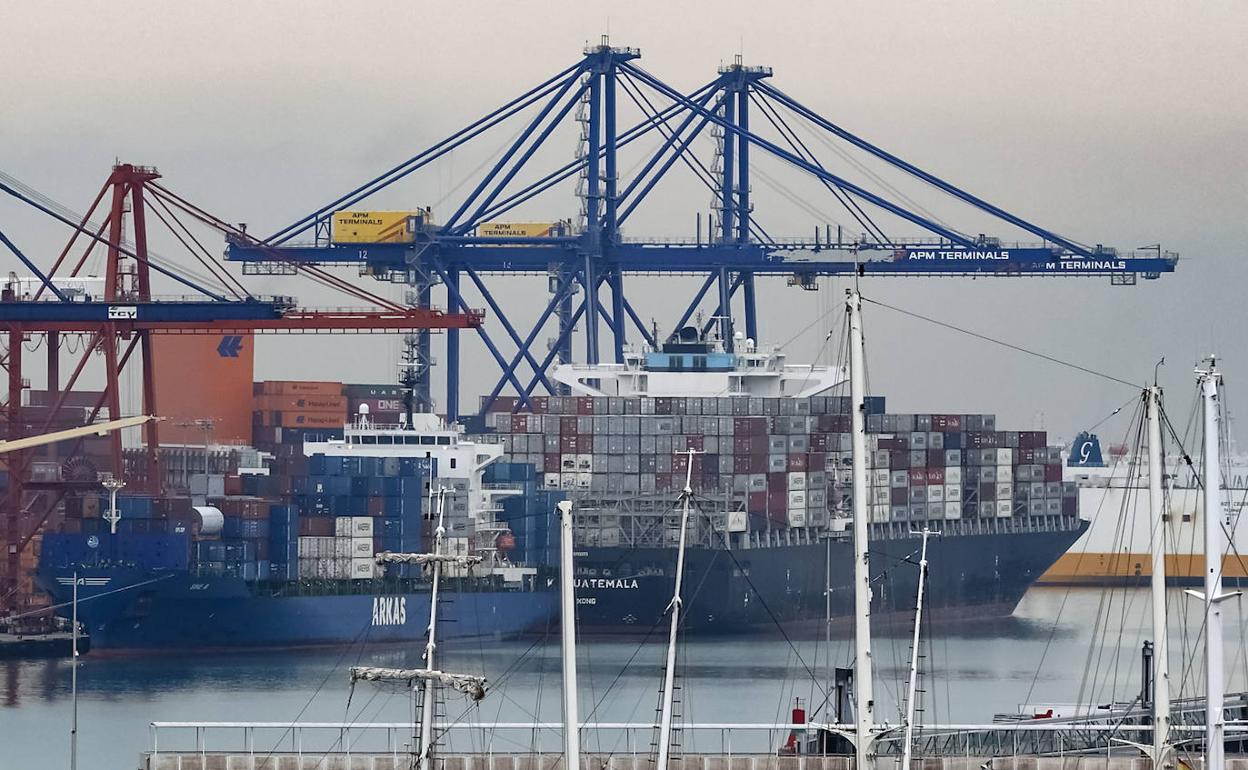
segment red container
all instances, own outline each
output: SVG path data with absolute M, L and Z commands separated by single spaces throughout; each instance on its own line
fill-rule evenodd
M 751 473 L 751 459 L 749 455 L 734 455 L 733 464 L 733 471 L 737 474 L 747 474 Z
M 574 416 L 561 416 L 559 419 L 559 431 L 562 436 L 572 436 L 577 434 L 577 418 Z
M 497 396 L 490 406 L 489 412 L 508 412 L 513 411 L 518 401 L 518 397 L 508 396 Z M 486 404 L 487 396 L 480 396 L 480 404 L 483 408 Z
M 768 468 L 768 456 L 764 453 L 758 453 L 750 455 L 750 474 L 762 474 L 767 472 Z
M 1058 482 L 1062 481 L 1062 466 L 1057 464 L 1045 465 L 1045 482 Z
M 747 508 L 749 513 L 762 513 L 766 511 L 767 507 L 767 492 L 749 492 L 747 498 Z
M 578 415 L 594 415 L 594 399 L 591 397 L 576 397 L 576 406 Z
M 889 457 L 889 466 L 890 470 L 905 470 L 909 469 L 909 455 L 908 451 L 895 450 L 890 452 Z
M 829 450 L 829 439 L 828 434 L 822 433 L 815 433 L 810 435 L 809 439 L 810 449 L 814 451 L 825 452 Z M 885 440 L 881 438 L 880 443 L 880 449 L 886 449 Z
M 577 453 L 577 437 L 573 435 L 562 435 L 560 438 L 560 449 L 562 454 L 572 454 Z
M 686 437 L 686 449 L 689 449 L 700 452 L 704 449 L 704 435 L 692 435 Z
M 561 459 L 559 454 L 552 454 L 548 453 L 543 456 L 543 473 L 557 473 L 561 471 Z
M 529 401 L 531 405 L 531 412 L 538 414 L 546 414 L 549 410 L 549 396 L 530 396 Z
M 767 473 L 767 479 L 768 493 L 773 496 L 783 496 L 787 495 L 787 473 Z
M 896 506 L 908 505 L 908 488 L 892 488 L 890 491 L 890 504 Z
M 382 516 L 384 513 L 384 498 L 374 496 L 368 498 L 367 509 L 369 516 L 376 517 Z
M 945 450 L 941 449 L 937 450 L 928 449 L 927 452 L 927 468 L 932 469 L 936 468 L 943 469 L 945 466 Z
M 655 399 L 655 415 L 668 415 L 672 414 L 672 399 L 669 397 L 660 397 Z
M 671 466 L 673 473 L 679 473 L 683 474 L 689 467 L 689 455 L 682 453 L 673 453 Z
M 808 459 L 806 454 L 789 454 L 787 460 L 787 469 L 791 472 L 801 472 L 807 470 L 807 461 Z
M 826 465 L 826 453 L 820 452 L 810 452 L 808 456 L 807 470 L 814 472 L 823 471 Z
M 299 526 L 299 535 L 307 537 L 329 537 L 335 535 L 335 521 L 334 517 L 326 516 L 301 516 L 298 518 Z
M 511 418 L 511 431 L 514 433 L 528 433 L 528 416 L 524 414 L 513 414 Z
M 910 486 L 927 486 L 927 473 L 926 469 L 913 469 L 909 471 L 909 480 Z
M 931 485 L 943 485 L 945 472 L 943 467 L 938 468 L 928 468 L 926 472 L 928 484 Z

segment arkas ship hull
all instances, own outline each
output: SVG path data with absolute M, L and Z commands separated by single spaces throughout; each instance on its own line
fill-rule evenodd
M 268 591 L 237 578 L 196 576 L 186 573 L 108 568 L 79 571 L 79 617 L 91 639 L 92 650 L 152 650 L 182 652 L 191 650 L 289 648 L 354 644 L 421 642 L 426 636 L 431 597 L 427 590 L 370 592 L 349 580 L 342 583 L 343 593 L 297 595 Z M 546 591 L 460 590 L 440 594 L 440 639 L 508 638 L 545 627 L 557 613 L 557 594 Z M 41 584 L 62 607 L 61 614 L 69 615 L 74 572 L 48 571 L 39 575 Z

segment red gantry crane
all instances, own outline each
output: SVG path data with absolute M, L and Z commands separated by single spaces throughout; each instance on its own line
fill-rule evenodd
M 88 425 L 104 414 L 111 421 L 122 419 L 119 380 L 124 372 L 139 369 L 143 414 L 157 414 L 153 334 L 331 333 L 406 333 L 414 330 L 469 329 L 481 325 L 482 312 L 445 313 L 433 308 L 409 308 L 376 295 L 313 266 L 299 265 L 297 271 L 362 303 L 349 309 L 313 310 L 298 308 L 292 296 L 255 296 L 219 264 L 183 220 L 188 218 L 230 235 L 243 235 L 243 230 L 217 218 L 159 184 L 160 175 L 154 168 L 118 163 L 84 215 L 77 216 L 9 177 L 0 177 L 0 190 L 73 229 L 69 241 L 46 272 L 0 229 L 0 242 L 17 257 L 31 277 L 11 276 L 0 297 L 0 365 L 9 381 L 0 415 L 4 418 L 3 438 L 10 443 L 51 432 L 93 357 L 102 359 L 104 386 L 87 413 Z M 76 482 L 59 479 L 31 480 L 31 448 L 19 444 L 0 458 L 8 468 L 7 485 L 0 500 L 0 607 L 19 608 L 33 598 L 20 588 L 21 555 Z M 48 404 L 40 425 L 28 425 L 22 414 L 22 391 L 28 387 L 24 349 L 43 346 L 46 353 Z M 149 249 L 150 218 L 158 220 L 224 290 L 214 290 Z M 148 492 L 159 492 L 159 423 L 153 419 L 142 424 Z M 120 478 L 122 470 L 121 432 L 111 431 L 108 472 Z M 102 284 L 81 282 L 91 256 L 104 253 Z M 61 382 L 61 358 L 72 338 L 81 338 L 68 378 Z M 153 292 L 153 281 L 176 284 L 185 294 L 169 298 Z M 92 431 L 69 436 L 71 456 Z

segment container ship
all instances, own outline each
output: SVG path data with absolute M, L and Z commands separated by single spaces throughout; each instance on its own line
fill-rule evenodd
M 208 473 L 182 474 L 194 496 L 88 496 L 73 500 L 60 532 L 44 534 L 37 581 L 67 615 L 76 579 L 80 617 L 96 650 L 189 650 L 246 648 L 282 648 L 353 643 L 414 642 L 425 637 L 431 587 L 418 568 L 405 565 L 378 568 L 373 557 L 380 552 L 429 552 L 436 521 L 445 520 L 447 554 L 481 556 L 482 562 L 471 570 L 451 567 L 445 575 L 441 595 L 444 638 L 503 638 L 544 626 L 557 610 L 555 593 L 539 589 L 538 570 L 511 561 L 512 535 L 494 518 L 501 498 L 524 496 L 525 503 L 547 502 L 532 483 L 482 487 L 483 470 L 501 458 L 501 446 L 467 441 L 461 431 L 428 414 L 403 427 L 375 424 L 367 415 L 331 431 L 295 430 L 265 453 L 249 448 L 168 449 L 162 459 L 171 476 L 191 466 L 196 455 Z M 264 390 L 337 387 L 318 383 L 264 383 Z M 440 503 L 429 502 L 440 489 L 445 491 Z
M 1068 470 L 1077 486 L 1081 509 L 1091 522 L 1087 531 L 1038 581 L 1049 585 L 1086 585 L 1090 586 L 1147 585 L 1151 576 L 1150 523 L 1147 459 L 1141 454 L 1130 452 L 1124 447 L 1112 448 L 1106 460 L 1097 436 L 1085 433 L 1074 440 L 1067 461 Z M 1166 559 L 1167 583 L 1176 586 L 1204 585 L 1203 500 L 1198 473 L 1177 458 L 1172 458 L 1163 481 L 1167 499 Z M 1238 524 L 1248 497 L 1248 456 L 1232 455 L 1225 473 L 1224 505 L 1230 548 L 1223 558 L 1223 579 L 1225 584 L 1240 587 L 1248 585 L 1248 532 Z
M 759 350 L 751 340 L 735 339 L 736 353 L 691 331 L 658 349 L 628 353 L 623 364 L 557 367 L 552 376 L 578 395 L 532 398 L 530 413 L 516 413 L 515 399 L 484 401 L 486 427 L 501 437 L 510 461 L 535 467 L 543 489 L 563 491 L 577 502 L 578 622 L 587 633 L 638 633 L 652 628 L 662 617 L 670 598 L 679 522 L 674 503 L 688 479 L 700 513 L 690 527 L 685 615 L 690 632 L 749 633 L 782 625 L 791 630 L 852 614 L 850 398 L 831 394 L 846 378 L 839 368 L 789 365 L 780 349 Z M 912 613 L 917 573 L 918 530 L 928 527 L 942 534 L 930 546 L 930 602 L 945 618 L 1010 615 L 1028 587 L 1060 558 L 1084 531 L 1075 483 L 1065 478 L 1060 447 L 1049 445 L 1044 431 L 998 431 L 993 414 L 889 414 L 881 397 L 867 398 L 872 567 L 878 573 L 873 598 L 875 613 Z
M 555 616 L 556 501 L 572 498 L 576 505 L 578 618 L 587 633 L 636 635 L 658 623 L 670 598 L 678 522 L 675 503 L 688 477 L 699 512 L 689 529 L 687 629 L 704 634 L 765 633 L 779 623 L 791 632 L 851 613 L 849 528 L 851 464 L 849 398 L 834 394 L 846 378 L 840 368 L 788 364 L 784 352 L 736 339 L 736 353 L 688 331 L 656 350 L 629 352 L 623 365 L 559 366 L 551 374 L 574 395 L 533 397 L 523 413 L 514 397 L 483 401 L 482 414 L 466 427 L 403 409 L 411 394 L 396 386 L 268 381 L 252 388 L 249 446 L 187 445 L 162 449 L 162 487 L 187 491 L 181 500 L 120 496 L 117 530 L 102 515 L 112 504 L 97 494 L 71 503 L 61 533 L 44 535 L 39 581 L 59 604 L 67 601 L 76 574 L 94 649 L 271 647 L 419 639 L 424 632 L 429 585 L 408 566 L 378 572 L 370 557 L 382 551 L 429 551 L 432 490 L 446 489 L 447 549 L 484 560 L 471 571 L 451 572 L 450 636 L 508 636 L 550 628 Z M 931 604 L 946 617 L 1009 615 L 1026 590 L 1082 534 L 1075 484 L 1064 479 L 1060 453 L 1043 432 L 999 431 L 991 414 L 888 414 L 882 396 L 867 402 L 875 612 L 910 612 L 914 599 L 916 531 L 927 526 L 942 533 L 931 547 Z

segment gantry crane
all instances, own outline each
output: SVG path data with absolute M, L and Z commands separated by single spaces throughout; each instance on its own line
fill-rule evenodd
M 640 67 L 637 49 L 612 47 L 605 38 L 577 62 L 467 126 L 264 239 L 241 233 L 229 235 L 227 256 L 252 273 L 291 271 L 294 265 L 353 265 L 382 280 L 404 280 L 414 285 L 418 304 L 427 306 L 437 286 L 452 310 L 468 307 L 465 278 L 485 302 L 499 328 L 476 327 L 481 341 L 502 372 L 486 399 L 487 406 L 508 386 L 517 391 L 522 409 L 538 387 L 556 391 L 545 372 L 553 361 L 571 362 L 573 329 L 584 326 L 584 361 L 593 365 L 607 356 L 621 363 L 629 332 L 634 330 L 648 345 L 657 342 L 627 296 L 624 275 L 696 275 L 704 280 L 672 329 L 686 325 L 710 294 L 712 320 L 729 350 L 736 330 L 757 341 L 761 332 L 755 278 L 777 276 L 800 288 L 815 288 L 818 276 L 1105 276 L 1122 285 L 1174 271 L 1178 256 L 1155 247 L 1129 253 L 1082 243 L 1013 214 L 885 150 L 824 117 L 771 83 L 772 69 L 733 62 L 697 90 L 681 92 Z M 521 126 L 500 156 L 436 225 L 426 217 L 405 242 L 341 243 L 332 233 L 332 213 L 356 206 L 502 124 Z M 772 159 L 806 176 L 850 217 L 848 227 L 813 222 L 813 237 L 772 238 L 755 212 L 754 175 L 759 156 Z M 657 184 L 677 165 L 685 166 L 713 193 L 710 211 L 689 210 L 697 235 L 680 241 L 624 237 L 623 228 Z M 1014 242 L 965 231 L 938 217 L 857 159 L 849 165 L 863 180 L 832 171 L 828 149 L 851 152 L 980 216 L 1021 233 L 1033 242 Z M 485 234 L 480 225 L 498 220 L 551 188 L 576 178 L 584 221 L 561 225 L 540 236 Z M 549 274 L 550 294 L 537 320 L 523 336 L 486 283 L 487 276 Z M 584 130 L 576 159 L 546 172 L 527 166 L 561 122 L 579 121 Z M 442 407 L 451 418 L 459 416 L 460 342 L 457 330 L 446 334 L 447 391 Z M 658 139 L 658 149 L 633 159 L 638 171 L 622 179 L 620 154 L 646 137 Z M 715 151 L 709 163 L 694 154 L 692 144 L 710 131 Z M 640 118 L 621 129 L 620 106 L 626 97 Z M 553 321 L 558 329 L 546 351 L 542 331 Z M 432 403 L 428 377 L 416 384 L 424 401 Z M 505 356 L 498 335 L 504 335 L 518 352 Z M 603 325 L 612 338 L 607 354 L 599 344 Z M 918 234 L 906 238 L 888 234 L 900 226 Z M 419 344 L 427 357 L 430 343 L 426 334 Z M 611 290 L 609 303 L 599 296 L 603 285 Z M 294 242 L 310 233 L 311 243 Z M 522 365 L 532 370 L 520 380 Z
M 110 421 L 122 420 L 120 379 L 137 352 L 143 413 L 159 414 L 154 384 L 155 358 L 151 336 L 161 334 L 317 333 L 332 332 L 409 332 L 413 330 L 473 328 L 482 322 L 481 312 L 445 313 L 433 308 L 406 308 L 312 267 L 308 275 L 367 304 L 352 309 L 321 311 L 299 309 L 293 297 L 258 297 L 217 264 L 183 220 L 188 216 L 221 232 L 239 231 L 160 185 L 157 170 L 127 163 L 115 166 L 85 215 L 73 217 L 34 191 L 8 179 L 0 180 L 0 190 L 71 228 L 71 238 L 47 271 L 0 230 L 0 240 L 30 273 L 31 280 L 9 281 L 0 297 L 0 331 L 4 344 L 2 363 L 9 382 L 4 406 L 7 479 L 0 526 L 5 568 L 0 579 L 0 605 L 12 605 L 21 555 L 69 490 L 82 484 L 30 480 L 30 436 L 48 433 L 96 353 L 103 361 L 103 388 L 69 452 L 77 451 L 85 437 L 101 432 L 95 420 L 104 412 Z M 22 393 L 26 387 L 24 345 L 45 346 L 50 407 L 42 426 L 25 426 L 22 419 Z M 149 220 L 153 217 L 163 223 L 223 288 L 216 291 L 149 249 Z M 63 290 L 66 279 L 80 278 L 95 249 L 105 252 L 101 295 Z M 142 420 L 148 492 L 160 492 L 158 422 Z M 71 375 L 62 383 L 60 368 L 66 336 L 83 337 Z M 109 471 L 114 478 L 123 474 L 121 432 L 107 431 L 111 446 Z M 154 280 L 175 284 L 187 296 L 163 297 L 153 291 Z

